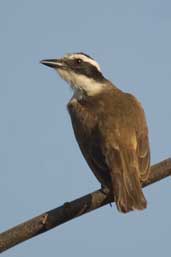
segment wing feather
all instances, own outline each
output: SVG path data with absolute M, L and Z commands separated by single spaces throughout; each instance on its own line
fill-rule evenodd
M 140 178 L 141 182 L 143 182 L 147 180 L 150 172 L 150 150 L 148 138 L 147 132 L 137 138 L 137 143 L 138 141 L 137 148 L 137 153 L 139 166 L 140 174 Z
M 136 209 L 140 210 L 146 208 L 147 203 L 142 190 L 141 185 L 141 180 L 142 174 L 147 176 L 147 169 L 145 169 L 144 173 L 141 173 L 140 168 L 140 163 L 142 164 L 142 157 L 140 158 L 141 162 L 140 162 L 137 153 L 138 142 L 136 145 L 133 139 L 134 135 L 129 134 L 126 140 L 122 141 L 125 135 L 124 131 L 124 136 L 120 135 L 120 140 L 115 134 L 112 141 L 111 140 L 107 143 L 106 152 L 106 161 L 111 172 L 112 183 L 113 187 L 114 198 L 118 209 L 123 212 L 127 212 Z
M 82 107 L 76 102 L 72 103 L 69 103 L 68 108 L 70 115 L 74 132 L 76 139 L 82 153 L 90 168 L 93 172 L 96 177 L 102 185 L 106 186 L 110 186 L 111 184 L 111 179 L 110 175 L 109 170 L 105 161 L 105 156 L 101 150 L 102 140 L 102 138 L 97 124 L 96 117 L 94 117 L 94 115 L 89 114 L 85 115 L 85 113 Z

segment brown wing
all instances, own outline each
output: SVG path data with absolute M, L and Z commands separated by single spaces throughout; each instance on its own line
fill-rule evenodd
M 100 147 L 102 143 L 101 141 L 102 139 L 101 135 L 98 128 L 96 116 L 93 115 L 89 113 L 85 112 L 84 107 L 80 105 L 76 100 L 75 102 L 71 102 L 68 104 L 68 108 L 70 115 L 74 132 L 75 136 L 80 148 L 83 155 L 89 166 L 100 183 L 107 186 L 111 185 L 111 179 L 108 167 L 107 166 L 105 161 L 105 157 L 102 152 Z
M 135 122 L 134 127 L 136 130 L 136 138 L 137 146 L 136 151 L 138 159 L 138 163 L 140 172 L 140 177 L 141 183 L 142 183 L 147 180 L 150 172 L 150 149 L 148 135 L 148 131 L 145 114 L 143 109 L 139 101 L 133 96 L 129 94 L 126 95 L 131 99 L 131 103 L 134 109 L 134 116 L 135 116 L 134 120 Z
M 119 98 L 119 104 L 114 103 L 114 111 L 109 112 L 113 115 L 107 119 L 111 119 L 109 123 L 107 120 L 106 125 L 104 134 L 105 136 L 105 147 L 103 151 L 105 154 L 107 164 L 111 172 L 112 184 L 113 186 L 114 196 L 118 209 L 123 212 L 127 212 L 131 210 L 138 209 L 144 209 L 146 206 L 146 201 L 141 188 L 141 183 L 147 179 L 150 171 L 150 154 L 148 138 L 148 132 L 144 112 L 139 102 L 133 97 L 130 95 L 125 94 L 121 95 L 125 98 Z
M 136 209 L 140 210 L 146 208 L 146 201 L 141 188 L 141 174 L 139 164 L 139 158 L 137 155 L 137 143 L 135 133 L 128 131 L 124 131 L 124 136 L 122 136 L 122 131 L 119 138 L 117 136 L 113 131 L 113 139 L 110 139 L 110 141 L 106 142 L 105 152 L 106 160 L 108 166 L 111 172 L 112 183 L 115 202 L 119 210 L 123 212 L 127 212 Z M 127 140 L 123 140 L 124 137 L 128 137 Z M 126 135 L 127 132 L 127 136 Z
M 137 152 L 139 167 L 140 173 L 140 177 L 141 183 L 145 182 L 148 179 L 150 171 L 150 150 L 148 136 L 148 132 L 146 132 L 144 133 L 138 137 L 137 138 Z

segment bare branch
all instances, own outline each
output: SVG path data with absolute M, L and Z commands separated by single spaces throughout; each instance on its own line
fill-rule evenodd
M 113 198 L 109 191 L 104 193 L 101 189 L 73 201 L 66 203 L 63 205 L 47 212 L 36 217 L 12 228 L 0 234 L 0 253 L 22 242 L 40 234 L 49 230 L 70 220 L 103 206 L 113 201 Z M 170 175 L 171 175 L 171 157 L 151 167 L 151 171 L 149 179 L 143 185 L 143 187 L 147 186 L 160 180 Z

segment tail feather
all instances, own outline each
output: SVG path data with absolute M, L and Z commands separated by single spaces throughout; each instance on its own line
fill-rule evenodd
M 130 211 L 133 210 L 142 210 L 147 207 L 147 203 L 142 190 L 140 180 L 140 173 L 138 163 L 138 161 L 136 157 L 136 153 L 132 150 L 127 149 L 121 152 L 117 150 L 117 156 L 115 152 L 115 163 L 116 165 L 112 173 L 112 182 L 114 194 L 114 199 L 116 203 L 118 210 L 125 213 Z

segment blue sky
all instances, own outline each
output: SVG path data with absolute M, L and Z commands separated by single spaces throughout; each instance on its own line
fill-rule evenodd
M 1 214 L 0 231 L 5 230 L 40 213 L 60 205 L 99 188 L 99 184 L 89 169 L 81 154 L 74 138 L 69 116 L 66 109 L 66 105 L 72 94 L 67 84 L 58 77 L 55 72 L 39 64 L 40 59 L 60 57 L 66 53 L 82 51 L 92 56 L 98 61 L 105 76 L 110 79 L 121 89 L 135 94 L 143 104 L 148 121 L 150 136 L 152 164 L 171 156 L 170 146 L 171 116 L 170 100 L 171 90 L 171 47 L 171 2 L 166 0 L 138 1 L 134 0 L 126 1 L 89 1 L 57 1 L 53 0 L 45 1 L 3 0 L 0 4 L 0 31 L 1 35 L 0 52 L 0 117 L 1 121 L 0 132 L 0 186 Z M 38 237 L 17 246 L 4 253 L 4 257 L 13 256 L 54 256 L 58 255 L 63 256 L 125 256 L 153 256 L 170 255 L 171 203 L 170 205 L 171 183 L 169 178 L 144 189 L 148 202 L 148 209 L 143 212 L 136 212 L 125 215 L 118 213 L 115 207 L 106 206 L 98 210 L 76 219 Z

